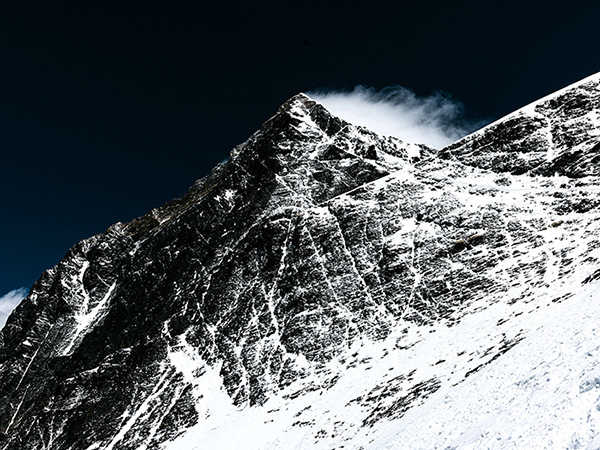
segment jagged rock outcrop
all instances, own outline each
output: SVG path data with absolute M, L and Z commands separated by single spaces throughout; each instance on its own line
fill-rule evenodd
M 398 419 L 444 386 L 458 384 L 504 354 L 528 335 L 526 316 L 573 296 L 573 288 L 592 281 L 600 266 L 597 204 L 600 77 L 595 76 L 538 102 L 441 150 L 379 135 L 330 115 L 322 106 L 301 94 L 291 99 L 247 141 L 234 149 L 228 161 L 198 182 L 184 195 L 127 224 L 120 224 L 73 247 L 59 264 L 45 273 L 0 331 L 0 449 L 159 449 L 174 441 L 181 449 L 188 430 L 204 430 L 219 417 L 214 391 L 222 387 L 233 406 L 260 409 L 274 402 L 284 405 L 269 411 L 282 426 L 305 430 L 311 444 L 331 448 L 380 422 Z M 491 307 L 504 308 L 493 329 L 473 339 L 486 349 L 454 348 L 451 356 L 432 351 L 426 367 L 411 356 L 431 333 L 458 328 L 465 318 Z M 318 394 L 325 398 L 357 370 L 379 374 L 348 391 L 341 406 L 353 412 L 350 418 L 335 420 L 330 409 L 317 418 L 300 400 Z M 316 426 L 326 419 L 336 423 L 335 432 Z M 269 441 L 269 448 L 285 448 L 285 439 Z

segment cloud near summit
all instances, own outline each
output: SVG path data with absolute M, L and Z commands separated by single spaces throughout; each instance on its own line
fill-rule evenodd
M 333 91 L 315 90 L 308 92 L 309 96 L 320 103 L 333 114 L 356 125 L 361 125 L 382 134 L 394 136 L 406 142 L 427 144 L 437 148 L 442 148 L 486 124 L 485 121 L 468 121 L 463 116 L 464 106 L 449 95 L 438 91 L 427 97 L 419 97 L 409 89 L 396 85 L 379 91 L 365 86 L 357 86 L 351 91 Z
M 0 297 L 0 329 L 4 326 L 8 317 L 12 311 L 28 293 L 28 289 L 23 287 L 21 288 L 15 289 Z

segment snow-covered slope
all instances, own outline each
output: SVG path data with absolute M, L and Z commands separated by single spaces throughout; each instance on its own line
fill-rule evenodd
M 36 283 L 0 334 L 0 449 L 326 449 L 600 448 L 596 421 L 599 401 L 598 346 L 594 342 L 600 273 L 599 184 L 597 169 L 600 74 L 546 98 L 442 150 L 402 142 L 344 122 L 302 94 L 291 99 L 245 143 L 233 150 L 229 160 L 179 198 L 128 224 L 120 224 L 77 245 Z

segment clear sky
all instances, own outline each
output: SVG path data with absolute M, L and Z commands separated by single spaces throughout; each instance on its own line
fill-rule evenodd
M 226 157 L 233 146 L 244 141 L 294 93 L 322 88 L 348 90 L 359 84 L 379 90 L 397 83 L 423 97 L 441 89 L 463 104 L 466 118 L 491 120 L 600 70 L 598 23 L 600 4 L 593 2 L 456 1 L 434 2 L 345 1 L 251 2 L 179 0 L 73 1 L 6 0 L 0 3 L 0 184 L 2 203 L 0 210 L 0 296 L 20 286 L 30 287 L 43 271 L 57 263 L 72 245 L 118 221 L 125 222 L 182 193 Z

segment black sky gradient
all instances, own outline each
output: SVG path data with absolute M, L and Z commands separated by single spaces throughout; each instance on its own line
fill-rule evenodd
M 515 109 L 600 70 L 598 21 L 600 4 L 592 2 L 433 2 L 322 2 L 150 1 L 47 1 L 19 0 L 0 3 L 0 185 L 2 197 L 0 212 L 0 295 L 19 286 L 30 287 L 43 271 L 57 263 L 72 245 L 84 238 L 103 231 L 117 221 L 126 222 L 175 197 L 180 197 L 195 180 L 204 176 L 238 144 L 246 140 L 285 100 L 297 93 L 317 88 L 348 89 L 358 84 L 382 88 L 397 83 L 425 96 L 442 89 L 464 104 L 466 117 L 496 119 Z

